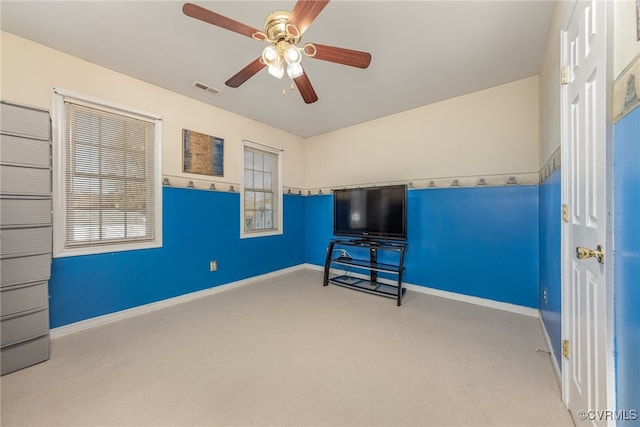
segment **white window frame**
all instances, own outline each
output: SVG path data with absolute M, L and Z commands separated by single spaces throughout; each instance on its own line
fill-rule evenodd
M 243 138 L 241 142 L 240 163 L 241 178 L 240 193 L 240 239 L 278 235 L 283 234 L 283 186 L 282 181 L 283 159 L 283 150 L 278 148 L 254 142 Z M 258 231 L 245 231 L 245 180 L 244 175 L 245 155 L 245 147 L 269 153 L 275 155 L 277 159 L 277 182 L 273 192 L 274 196 L 273 202 L 274 204 L 274 211 L 273 228 L 268 230 Z
M 162 247 L 162 121 L 160 116 L 116 103 L 92 97 L 64 89 L 54 87 L 52 101 L 52 143 L 53 189 L 53 257 L 63 257 L 105 253 Z M 154 166 L 155 170 L 153 187 L 155 195 L 154 206 L 155 223 L 153 239 L 139 242 L 119 242 L 111 244 L 102 242 L 96 244 L 79 247 L 65 247 L 65 241 L 67 222 L 66 211 L 65 158 L 65 141 L 64 137 L 65 119 L 64 100 L 87 105 L 92 108 L 115 111 L 127 115 L 131 115 L 154 123 Z

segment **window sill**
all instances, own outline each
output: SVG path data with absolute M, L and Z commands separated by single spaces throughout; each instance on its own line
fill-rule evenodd
M 277 230 L 255 231 L 248 232 L 244 231 L 241 234 L 240 238 L 242 239 L 249 238 L 262 237 L 278 235 L 282 235 L 283 233 L 281 229 Z
M 158 241 L 151 241 L 138 243 L 118 244 L 107 244 L 83 247 L 62 249 L 54 249 L 53 258 L 58 258 L 100 254 L 138 250 L 157 248 L 162 248 L 162 240 Z

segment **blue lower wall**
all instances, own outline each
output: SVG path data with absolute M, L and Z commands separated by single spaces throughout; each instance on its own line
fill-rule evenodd
M 408 205 L 408 248 L 405 261 L 406 270 L 404 280 L 408 283 L 534 308 L 539 307 L 538 256 L 538 186 L 506 186 L 500 187 L 410 190 Z M 323 265 L 328 241 L 332 238 L 332 196 L 307 196 L 306 217 L 306 261 L 312 264 Z
M 562 339 L 561 316 L 561 217 L 561 170 L 557 169 L 539 187 L 540 208 L 539 212 L 540 222 L 540 280 L 539 303 L 541 317 L 551 342 L 552 350 L 558 367 L 561 368 L 561 343 Z M 544 294 L 546 289 L 547 298 L 545 303 Z
M 616 374 L 618 410 L 637 410 L 638 419 L 622 421 L 617 425 L 640 425 L 640 106 L 619 121 L 614 125 L 614 189 L 615 193 L 614 210 L 614 229 L 615 251 L 614 258 L 614 291 Z
M 332 232 L 333 228 L 333 197 L 330 195 L 319 195 L 317 196 L 306 197 L 306 207 L 305 228 L 306 232 L 305 241 L 305 259 L 307 263 L 324 266 L 325 256 L 328 243 L 334 237 Z
M 163 248 L 53 259 L 50 283 L 50 304 L 51 328 L 212 287 L 303 263 L 305 197 L 284 196 L 284 235 L 259 238 L 240 239 L 240 197 L 238 193 L 232 193 L 163 187 Z M 218 260 L 218 271 L 209 272 L 210 260 Z
M 284 197 L 284 235 L 240 240 L 239 194 L 165 187 L 163 191 L 163 248 L 53 259 L 50 286 L 51 327 L 56 327 L 208 288 L 304 263 L 323 265 L 328 241 L 332 238 L 332 195 L 303 197 L 293 195 Z M 414 190 L 409 191 L 409 247 L 405 261 L 405 282 L 529 307 L 538 308 L 538 186 L 510 186 L 504 187 Z M 218 260 L 218 272 L 209 272 L 209 260 Z

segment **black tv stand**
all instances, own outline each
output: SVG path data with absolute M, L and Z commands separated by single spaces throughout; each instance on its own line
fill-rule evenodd
M 331 283 L 361 291 L 388 297 L 395 298 L 399 307 L 402 303 L 402 299 L 406 290 L 402 285 L 404 255 L 407 245 L 406 243 L 365 239 L 361 240 L 337 240 L 330 241 L 327 251 L 324 269 L 323 287 Z M 330 278 L 330 269 L 332 264 L 340 265 L 369 271 L 369 280 L 345 274 Z M 353 259 L 342 255 L 337 257 L 333 256 L 334 250 L 341 247 L 361 247 L 369 249 L 369 259 Z M 393 264 L 378 262 L 378 251 L 393 251 L 398 253 L 398 262 Z M 379 282 L 377 273 L 389 273 L 397 277 L 397 285 Z

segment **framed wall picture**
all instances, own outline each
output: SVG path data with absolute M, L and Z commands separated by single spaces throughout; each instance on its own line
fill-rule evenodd
M 183 129 L 183 172 L 214 176 L 224 176 L 224 139 L 185 129 Z

